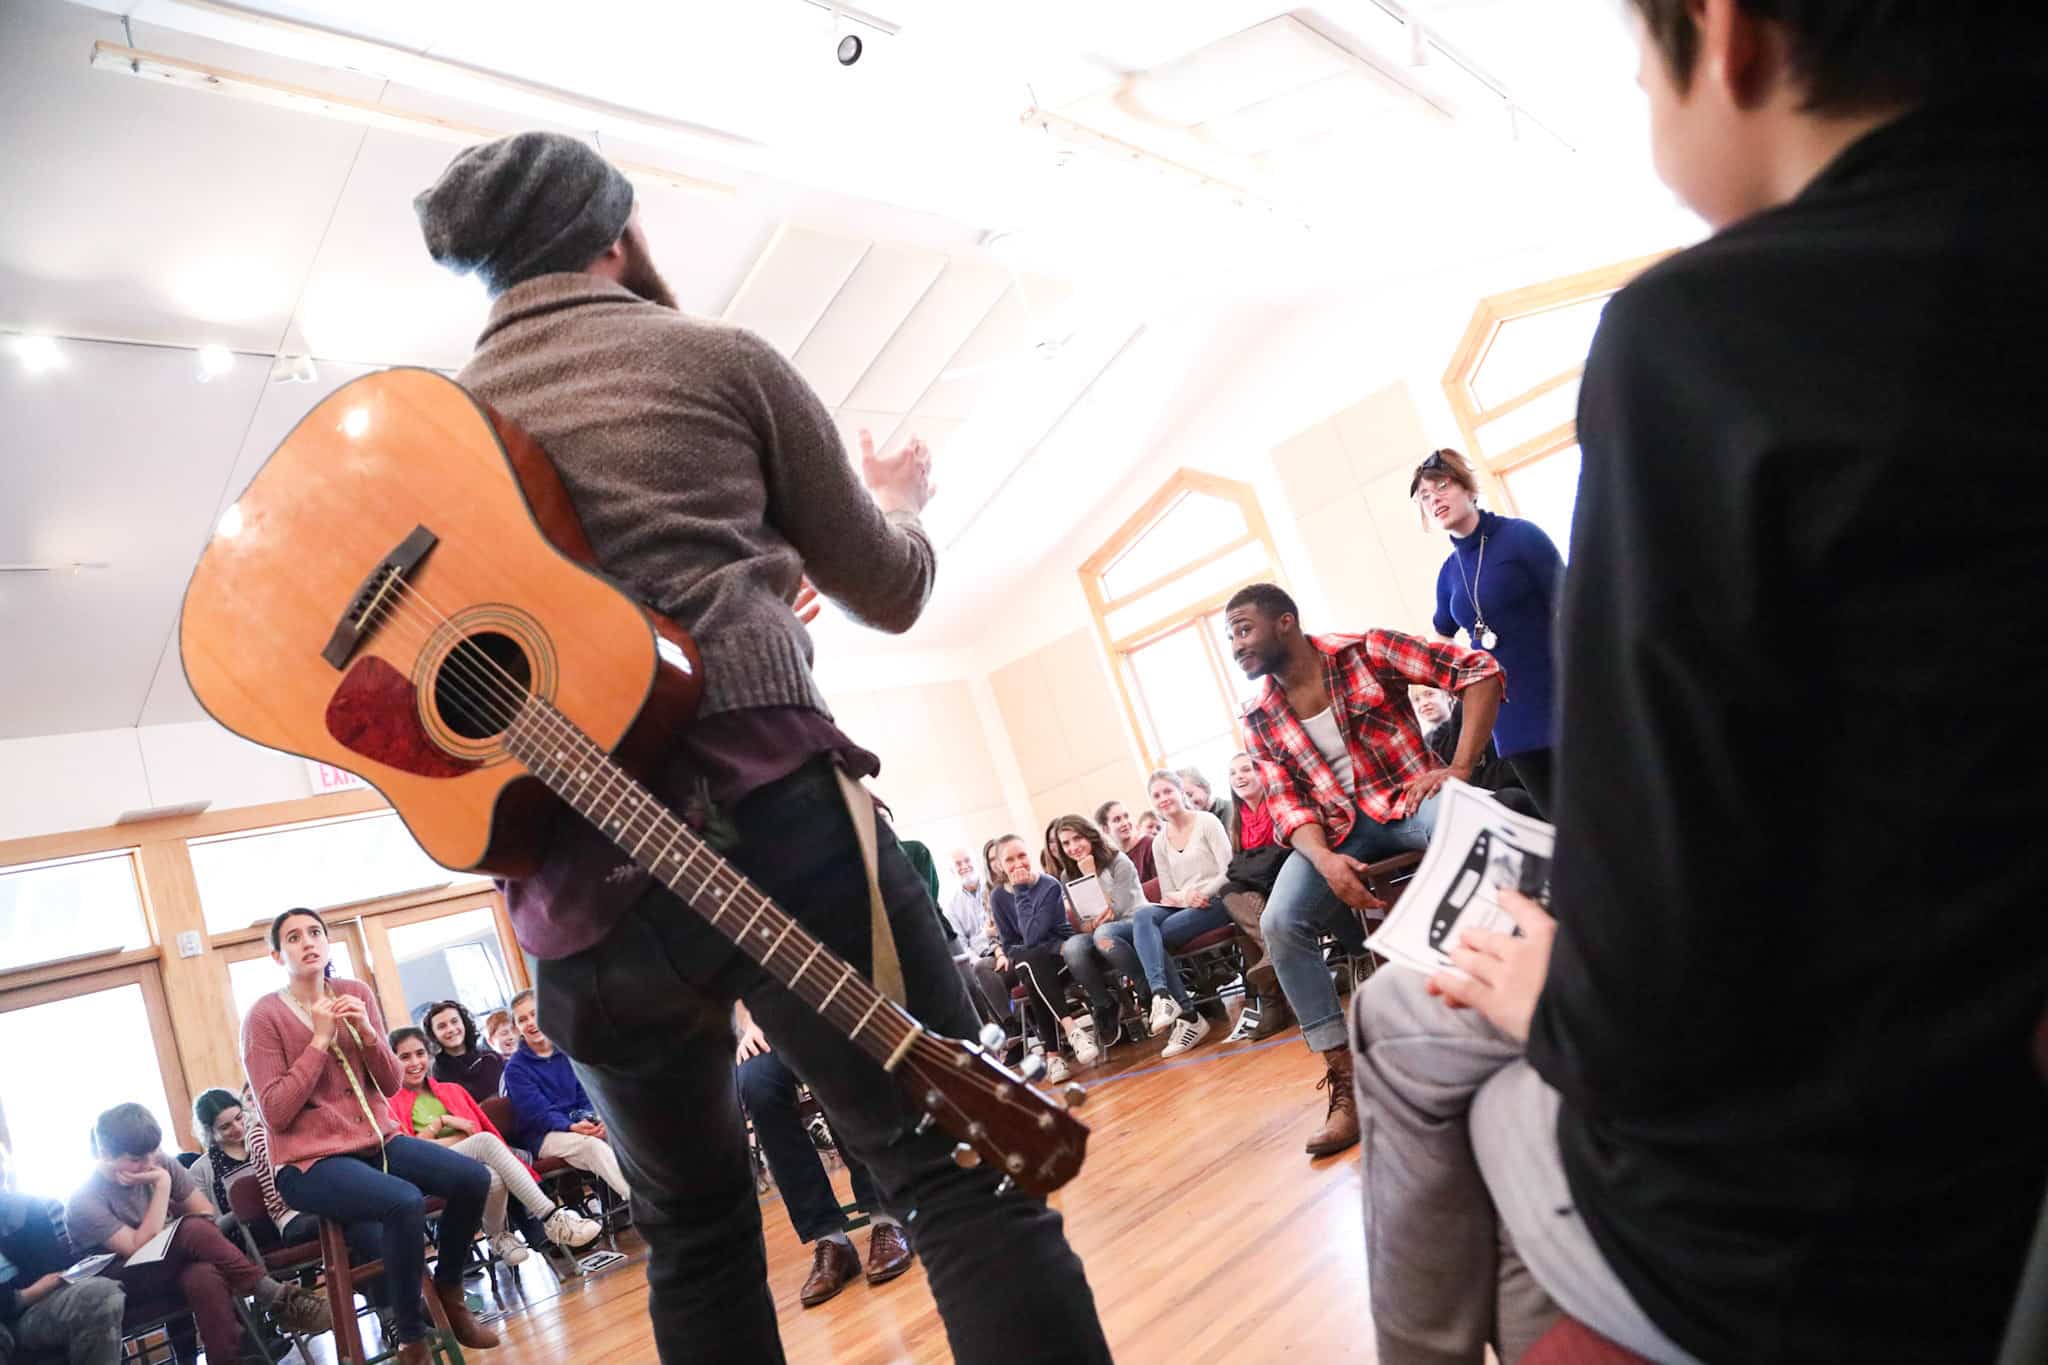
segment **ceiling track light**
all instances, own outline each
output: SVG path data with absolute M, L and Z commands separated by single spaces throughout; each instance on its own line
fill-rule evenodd
M 32 375 L 40 374 L 65 367 L 69 363 L 53 337 L 41 335 L 22 335 L 13 338 L 12 349 L 25 370 Z
M 425 137 L 465 146 L 499 139 L 505 131 L 424 114 L 407 112 L 367 101 L 213 66 L 183 60 L 102 40 L 95 43 L 89 64 L 94 69 L 216 95 L 223 95 L 381 130 Z M 735 187 L 662 168 L 613 158 L 611 163 L 634 184 L 661 186 L 719 198 L 734 196 Z

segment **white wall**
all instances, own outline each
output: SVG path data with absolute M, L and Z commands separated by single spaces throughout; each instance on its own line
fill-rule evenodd
M 246 742 L 210 721 L 0 740 L 0 840 L 111 825 L 122 813 L 201 800 L 218 809 L 302 798 L 314 794 L 304 761 Z

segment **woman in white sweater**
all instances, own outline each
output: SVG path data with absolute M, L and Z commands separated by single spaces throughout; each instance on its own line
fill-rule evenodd
M 1161 904 L 1142 907 L 1134 917 L 1134 938 L 1140 960 L 1155 987 L 1163 982 L 1166 994 L 1155 995 L 1151 1022 L 1154 1032 L 1171 1026 L 1174 1031 L 1162 1056 L 1174 1056 L 1196 1045 L 1210 1031 L 1210 1021 L 1196 1013 L 1178 974 L 1168 963 L 1168 953 L 1199 935 L 1231 922 L 1220 896 L 1232 854 L 1228 834 L 1216 816 L 1191 808 L 1181 778 L 1169 770 L 1154 771 L 1148 782 L 1148 794 L 1163 823 L 1153 845 Z

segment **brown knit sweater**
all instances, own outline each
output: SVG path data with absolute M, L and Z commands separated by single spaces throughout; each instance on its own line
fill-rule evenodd
M 459 382 L 533 434 L 553 458 L 602 566 L 637 599 L 679 620 L 697 639 L 706 669 L 705 713 L 793 703 L 831 714 L 810 675 L 810 637 L 789 608 L 801 576 L 859 620 L 884 631 L 904 632 L 916 621 L 930 593 L 936 560 L 915 515 L 883 515 L 862 485 L 826 409 L 792 365 L 762 339 L 741 329 L 696 319 L 643 300 L 617 284 L 586 274 L 550 274 L 524 281 L 500 295 Z
M 362 982 L 336 977 L 329 982 L 335 993 L 356 997 L 367 1007 L 368 1023 L 355 1025 L 360 1044 L 346 1025 L 337 1030 L 337 1040 L 370 1106 L 369 1117 L 332 1051 L 312 1049 L 312 1027 L 280 992 L 264 996 L 252 1007 L 243 1027 L 244 1065 L 267 1132 L 268 1156 L 274 1167 L 306 1167 L 322 1157 L 374 1149 L 399 1130 L 384 1099 L 402 1087 L 401 1068 L 387 1043 L 384 1024 L 372 991 Z

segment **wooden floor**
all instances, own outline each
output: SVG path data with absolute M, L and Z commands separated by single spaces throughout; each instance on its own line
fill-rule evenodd
M 1206 1045 L 1169 1063 L 1158 1060 L 1162 1041 L 1120 1047 L 1112 1061 L 1075 1075 L 1092 1089 L 1083 1114 L 1093 1130 L 1086 1167 L 1053 1201 L 1066 1217 L 1070 1240 L 1086 1265 L 1109 1342 L 1124 1365 L 1288 1362 L 1292 1365 L 1373 1361 L 1364 1273 L 1357 1149 L 1312 1163 L 1301 1146 L 1325 1115 L 1320 1064 L 1291 1030 L 1259 1044 Z M 811 1261 L 773 1193 L 762 1204 L 771 1280 L 789 1360 L 859 1365 L 951 1359 L 921 1267 L 878 1289 L 857 1281 L 827 1305 L 804 1311 L 796 1298 Z M 496 1326 L 506 1341 L 498 1351 L 470 1354 L 471 1365 L 556 1365 L 570 1361 L 619 1365 L 656 1359 L 645 1314 L 644 1247 L 628 1239 L 635 1261 L 558 1290 L 537 1264 L 503 1287 L 511 1313 Z M 848 1191 L 844 1171 L 834 1171 L 842 1197 Z

